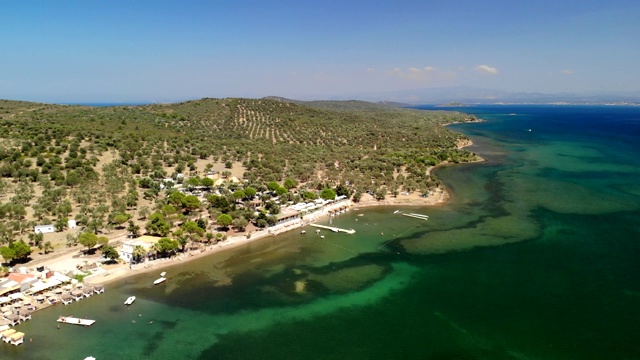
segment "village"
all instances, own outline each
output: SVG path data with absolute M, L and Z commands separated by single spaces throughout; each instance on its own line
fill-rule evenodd
M 177 264 L 185 258 L 235 246 L 267 236 L 272 236 L 309 225 L 324 216 L 333 216 L 348 211 L 352 204 L 346 196 L 338 196 L 334 199 L 322 199 L 294 204 L 290 203 L 282 205 L 274 224 L 264 229 L 259 229 L 249 236 L 245 233 L 233 236 L 217 243 L 205 245 L 193 243 L 182 252 L 175 252 L 166 257 L 158 257 L 157 246 L 160 236 L 127 234 L 110 240 L 108 245 L 117 249 L 118 256 L 115 264 L 103 255 L 95 254 L 91 257 L 87 252 L 81 251 L 77 254 L 72 253 L 33 267 L 21 266 L 9 269 L 8 275 L 0 280 L 0 311 L 2 315 L 0 322 L 0 338 L 5 342 L 16 346 L 23 343 L 26 335 L 13 328 L 22 322 L 30 320 L 34 312 L 58 304 L 67 305 L 104 292 L 105 288 L 103 283 L 147 269 Z M 33 232 L 44 234 L 55 231 L 52 225 L 36 225 Z M 75 221 L 69 220 L 69 229 L 76 229 Z M 143 248 L 142 256 L 138 255 Z

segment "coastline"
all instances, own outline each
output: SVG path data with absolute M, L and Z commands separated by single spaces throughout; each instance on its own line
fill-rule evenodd
M 368 208 L 381 206 L 440 207 L 446 205 L 451 196 L 447 188 L 442 186 L 430 192 L 429 196 L 423 197 L 417 192 L 400 194 L 396 196 L 388 196 L 382 200 L 377 200 L 371 195 L 365 193 L 357 204 L 351 200 L 343 200 L 329 205 L 301 218 L 276 225 L 267 229 L 231 236 L 227 240 L 213 244 L 208 244 L 195 250 L 190 250 L 172 257 L 152 260 L 130 266 L 124 263 L 104 265 L 92 274 L 85 277 L 82 282 L 89 286 L 104 286 L 137 275 L 159 272 L 169 267 L 188 262 L 221 252 L 236 248 L 290 231 L 303 228 L 324 218 L 329 217 L 331 212 L 344 209 L 357 211 L 361 208 Z M 35 260 L 29 267 L 42 266 L 55 271 L 66 272 L 76 269 L 78 265 L 87 263 L 91 258 L 78 256 L 76 251 L 69 251 L 51 258 Z M 116 233 L 108 240 L 112 244 L 117 243 L 126 238 L 126 233 Z M 472 140 L 464 139 L 459 142 L 457 146 L 461 148 L 473 145 Z M 444 162 L 426 169 L 428 173 L 441 166 L 461 165 Z M 34 311 L 35 312 L 51 307 L 55 304 L 39 304 Z M 478 160 L 473 162 L 486 161 L 477 155 Z
M 127 264 L 111 265 L 105 272 L 85 277 L 84 282 L 91 285 L 105 285 L 131 276 L 153 272 L 178 264 L 202 258 L 219 252 L 236 248 L 269 237 L 276 236 L 280 234 L 302 228 L 309 224 L 329 216 L 327 210 L 305 216 L 305 221 L 286 223 L 252 233 L 250 239 L 243 235 L 233 236 L 224 241 L 206 246 L 200 249 L 188 251 L 173 257 L 149 261 L 134 265 L 130 269 Z M 376 200 L 373 196 L 365 194 L 359 203 L 355 203 L 349 200 L 348 205 L 350 210 L 381 206 L 444 206 L 450 197 L 448 191 L 443 188 L 439 188 L 427 197 L 422 197 L 418 194 L 402 195 L 395 197 L 389 197 L 380 201 Z
M 214 244 L 210 244 L 196 250 L 191 250 L 173 257 L 149 261 L 131 266 L 124 264 L 106 265 L 101 272 L 85 277 L 84 282 L 91 285 L 103 285 L 132 276 L 160 270 L 177 264 L 194 260 L 223 251 L 236 248 L 268 237 L 277 235 L 307 226 L 308 224 L 329 216 L 329 212 L 333 207 L 329 206 L 321 211 L 305 216 L 305 221 L 295 221 L 277 225 L 273 227 L 253 232 L 249 238 L 246 234 L 231 236 L 227 240 Z M 416 192 L 409 194 L 401 194 L 395 197 L 389 195 L 383 200 L 376 200 L 372 195 L 364 194 L 358 203 L 348 200 L 347 205 L 349 209 L 354 210 L 365 208 L 381 206 L 410 206 L 414 207 L 429 206 L 444 206 L 451 197 L 447 187 L 439 187 L 426 197 L 422 197 Z M 72 262 L 73 253 L 69 253 L 37 264 L 41 266 L 64 263 L 68 265 Z M 464 139 L 457 144 L 458 149 L 474 145 L 470 139 Z M 434 169 L 443 166 L 449 166 L 453 164 L 445 162 L 428 168 L 429 175 Z M 124 236 L 118 235 L 111 239 L 110 242 L 121 240 Z M 478 160 L 473 163 L 486 161 L 477 154 Z

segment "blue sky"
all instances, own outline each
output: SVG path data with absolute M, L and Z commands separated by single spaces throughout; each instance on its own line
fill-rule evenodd
M 18 1 L 0 0 L 0 98 L 52 102 L 98 102 L 173 101 L 206 97 L 259 97 L 273 95 L 305 99 L 364 93 L 455 86 L 468 86 L 530 93 L 640 91 L 640 1 L 634 0 L 528 0 L 450 0 L 396 1 L 334 0 L 135 1 Z

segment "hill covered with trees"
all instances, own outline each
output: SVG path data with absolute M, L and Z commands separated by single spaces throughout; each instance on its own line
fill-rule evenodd
M 169 222 L 169 231 L 190 219 L 206 217 L 214 222 L 223 213 L 237 220 L 236 206 L 216 207 L 222 202 L 209 196 L 225 197 L 233 204 L 252 201 L 258 192 L 269 194 L 268 183 L 283 185 L 289 180 L 284 197 L 291 201 L 302 199 L 302 194 L 337 188 L 351 196 L 368 192 L 394 195 L 399 191 L 428 193 L 440 183 L 427 172 L 428 167 L 444 162 L 463 162 L 475 160 L 476 156 L 458 146 L 466 137 L 442 127 L 448 123 L 476 120 L 471 116 L 455 112 L 432 112 L 395 108 L 359 101 L 326 101 L 300 102 L 280 98 L 248 99 L 229 98 L 225 99 L 203 99 L 173 104 L 157 104 L 141 106 L 86 107 L 0 100 L 0 247 L 21 239 L 46 251 L 54 248 L 32 233 L 35 224 L 55 224 L 57 232 L 65 230 L 68 219 L 74 219 L 87 231 L 98 233 L 129 223 L 132 230 L 156 212 L 175 219 Z M 200 201 L 182 207 L 167 200 L 175 190 L 170 186 L 178 183 L 204 191 Z M 242 182 L 213 185 L 212 178 L 230 179 L 230 171 L 220 171 L 214 175 L 212 169 L 223 164 L 225 168 L 241 174 Z M 179 216 L 162 212 L 165 205 L 174 205 Z M 247 222 L 257 222 L 247 212 L 242 215 Z M 244 196 L 233 198 L 233 192 L 242 191 Z M 204 231 L 208 223 L 203 220 Z

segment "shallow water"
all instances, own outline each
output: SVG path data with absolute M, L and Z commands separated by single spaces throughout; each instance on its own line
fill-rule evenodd
M 324 239 L 309 229 L 305 235 L 296 232 L 257 241 L 251 245 L 169 268 L 166 284 L 150 285 L 157 274 L 139 275 L 108 286 L 106 293 L 66 307 L 57 306 L 35 314 L 34 319 L 18 327 L 34 340 L 19 347 L 0 345 L 1 358 L 32 359 L 81 359 L 90 355 L 99 359 L 285 359 L 623 359 L 640 358 L 635 336 L 640 328 L 640 247 L 637 220 L 640 213 L 639 156 L 640 108 L 610 107 L 481 106 L 460 109 L 488 120 L 484 123 L 455 125 L 451 128 L 468 134 L 476 144 L 470 148 L 488 160 L 483 163 L 444 167 L 435 171 L 452 192 L 452 200 L 444 207 L 417 209 L 384 207 L 351 212 L 336 217 L 333 225 L 356 229 L 354 236 L 323 231 Z M 90 329 L 68 325 L 56 329 L 56 317 L 71 314 L 98 320 Z M 429 214 L 429 222 L 392 213 L 396 210 Z M 137 295 L 137 301 L 128 309 L 121 303 L 130 295 Z

